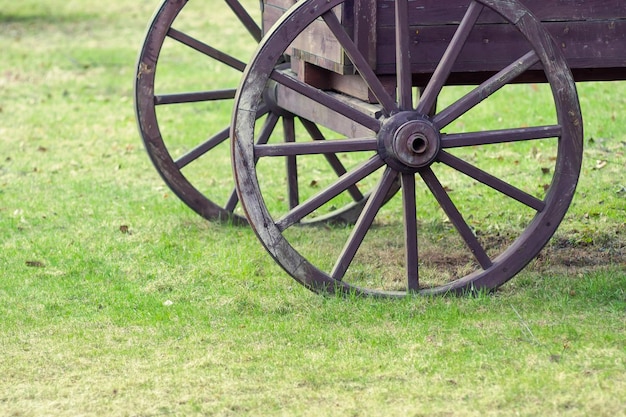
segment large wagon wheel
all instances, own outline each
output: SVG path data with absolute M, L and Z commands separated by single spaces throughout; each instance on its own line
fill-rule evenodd
M 414 292 L 428 294 L 497 288 L 524 268 L 547 243 L 564 216 L 571 201 L 580 171 L 582 154 L 582 122 L 575 86 L 569 69 L 539 21 L 516 1 L 477 0 L 471 1 L 415 107 L 411 65 L 420 60 L 408 57 L 410 39 L 417 31 L 407 23 L 409 0 L 395 0 L 397 99 L 388 94 L 336 17 L 345 0 L 305 0 L 275 24 L 247 68 L 237 95 L 232 124 L 232 147 L 236 183 L 248 221 L 269 253 L 294 279 L 315 291 L 336 291 L 399 297 Z M 382 117 L 375 118 L 329 93 L 299 82 L 287 71 L 279 71 L 273 61 L 284 53 L 295 38 L 313 22 L 318 26 L 322 20 L 380 102 Z M 349 137 L 334 141 L 255 145 L 255 116 L 263 89 L 275 83 L 295 95 L 308 97 L 331 114 L 341 115 L 374 132 L 370 137 Z M 334 153 L 370 152 L 361 163 L 304 202 L 282 211 L 268 202 L 272 187 L 267 185 L 268 175 L 261 167 L 282 155 L 297 155 L 299 160 L 330 151 Z M 451 99 L 446 81 L 486 14 L 492 19 L 495 11 L 519 38 L 526 51 L 476 86 Z M 346 228 L 292 228 L 312 211 L 328 204 L 337 193 L 365 178 L 376 178 L 377 184 L 356 224 Z M 513 107 L 512 116 L 498 115 L 497 129 L 469 128 L 478 108 L 486 108 L 491 101 L 497 113 Z M 544 72 L 548 84 L 527 86 L 513 83 L 531 70 Z M 396 177 L 401 177 L 402 197 L 382 206 L 384 199 Z M 530 101 L 545 86 L 542 102 L 528 104 L 520 94 L 508 95 L 508 89 L 530 93 Z M 541 108 L 540 115 L 520 122 L 516 112 L 535 107 Z M 429 115 L 436 102 L 441 109 Z M 490 44 L 486 48 L 498 48 L 496 40 Z M 502 93 L 507 93 L 502 107 Z
M 246 64 L 263 35 L 260 25 L 261 12 L 258 0 L 235 0 L 192 2 L 185 0 L 165 0 L 157 10 L 149 26 L 138 61 L 135 88 L 135 105 L 139 129 L 147 151 L 156 169 L 173 192 L 192 209 L 208 220 L 226 220 L 244 224 L 247 220 L 235 211 L 239 203 L 231 173 L 229 137 L 230 119 L 236 88 Z M 275 135 L 289 142 L 304 134 L 308 137 L 323 138 L 323 134 L 314 123 L 299 118 L 261 101 L 254 119 L 263 122 L 261 142 Z M 364 196 L 354 187 L 351 201 L 314 220 L 353 221 L 366 202 Z M 338 176 L 346 170 L 334 156 L 328 155 L 327 160 Z M 283 190 L 286 195 L 295 192 Z

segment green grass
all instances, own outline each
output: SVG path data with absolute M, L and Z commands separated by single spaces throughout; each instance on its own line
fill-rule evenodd
M 136 130 L 131 98 L 135 58 L 155 2 L 59 2 L 17 1 L 0 6 L 0 367 L 0 416 L 304 415 L 373 416 L 460 416 L 511 415 L 619 416 L 626 410 L 626 265 L 624 259 L 626 223 L 623 162 L 626 149 L 625 83 L 592 83 L 579 85 L 585 120 L 585 161 L 578 194 L 555 239 L 541 257 L 494 295 L 453 298 L 412 298 L 396 301 L 318 296 L 301 287 L 271 261 L 249 229 L 209 223 L 197 216 L 168 191 L 146 157 Z M 427 226 L 437 233 L 440 221 Z

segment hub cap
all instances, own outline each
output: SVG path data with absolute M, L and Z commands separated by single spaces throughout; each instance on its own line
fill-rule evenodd
M 436 158 L 441 148 L 440 132 L 427 117 L 410 112 L 402 112 L 391 117 L 384 125 L 378 135 L 378 141 L 379 153 L 389 166 L 401 172 L 414 173 L 432 164 Z

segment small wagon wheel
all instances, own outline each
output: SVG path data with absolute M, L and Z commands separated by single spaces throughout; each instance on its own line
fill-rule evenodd
M 186 0 L 165 0 L 157 10 L 150 24 L 138 60 L 135 87 L 135 106 L 139 130 L 151 160 L 164 181 L 181 200 L 200 215 L 210 220 L 226 220 L 243 225 L 247 220 L 236 211 L 239 203 L 231 173 L 229 137 L 231 112 L 237 86 L 247 61 L 260 41 L 263 32 L 260 26 L 261 12 L 258 0 L 229 0 L 205 2 L 190 2 Z M 285 112 L 260 100 L 255 119 L 263 126 L 260 141 L 280 134 L 287 142 L 303 134 L 308 137 L 323 138 L 323 134 L 315 124 Z M 365 204 L 365 198 L 356 190 L 352 201 L 314 220 L 352 221 Z M 343 174 L 341 162 L 328 155 L 328 161 L 339 175 Z
M 237 97 L 232 123 L 232 154 L 236 184 L 248 220 L 268 252 L 297 281 L 316 292 L 339 291 L 370 295 L 401 296 L 416 292 L 430 294 L 497 288 L 524 268 L 548 242 L 562 220 L 574 194 L 582 160 L 582 120 L 575 87 L 569 68 L 540 22 L 517 1 L 471 0 L 416 104 L 411 65 L 420 61 L 409 57 L 410 45 L 417 31 L 408 24 L 409 0 L 395 0 L 395 32 L 397 95 L 390 95 L 339 21 L 346 0 L 309 0 L 301 2 L 281 19 L 266 36 L 246 70 Z M 274 62 L 308 26 L 315 23 L 317 32 L 322 21 L 343 49 L 380 104 L 381 116 L 375 118 L 331 94 L 298 81 L 289 71 L 279 71 Z M 373 131 L 372 136 L 290 144 L 255 144 L 255 125 L 261 93 L 270 85 L 277 84 L 296 95 L 308 97 L 331 114 L 344 117 Z M 261 165 L 277 156 L 296 155 L 300 159 L 332 151 L 337 154 L 364 153 L 361 162 L 308 199 L 281 211 L 272 202 L 272 188 Z M 526 50 L 472 88 L 450 99 L 446 82 L 485 15 L 498 18 L 518 36 Z M 497 116 L 498 129 L 468 128 L 475 109 L 495 102 L 495 113 L 502 111 L 502 92 L 521 87 L 513 82 L 531 70 L 543 73 L 548 82 L 539 86 L 521 85 L 531 92 L 544 86 L 549 110 L 521 123 L 514 117 Z M 342 228 L 295 228 L 291 226 L 332 201 L 335 195 L 360 181 L 374 177 L 377 183 L 355 225 Z M 504 106 L 519 109 L 545 108 L 545 102 L 533 104 L 534 93 L 530 95 L 531 105 L 516 95 L 506 98 Z M 382 206 L 397 177 L 401 178 L 401 197 Z M 536 166 L 529 180 L 516 171 L 529 164 Z M 432 114 L 435 103 L 440 108 Z

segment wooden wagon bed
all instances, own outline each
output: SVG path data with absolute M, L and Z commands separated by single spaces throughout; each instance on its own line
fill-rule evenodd
M 576 80 L 581 81 L 622 80 L 626 78 L 626 2 L 615 0 L 562 0 L 556 1 L 528 0 L 523 2 L 543 23 L 564 54 Z M 410 3 L 409 24 L 411 28 L 410 48 L 414 85 L 424 85 L 438 63 L 467 7 L 467 0 L 445 0 L 445 10 L 441 6 L 441 0 L 420 0 Z M 477 84 L 521 55 L 520 34 L 493 12 L 485 12 L 467 42 L 448 81 L 449 84 Z M 378 75 L 389 76 L 390 89 L 394 83 L 395 69 L 394 0 L 355 0 L 344 5 L 336 13 Z M 350 77 L 340 77 L 336 75 L 351 75 L 355 69 L 325 24 L 315 24 L 297 39 L 293 46 L 292 55 L 293 68 L 303 81 L 323 88 L 336 89 L 363 99 L 363 89 Z M 288 8 L 294 4 L 296 0 L 264 0 L 263 24 L 265 28 L 271 27 Z M 542 73 L 527 73 L 518 81 L 545 81 Z M 490 61 L 483 60 L 486 55 Z

